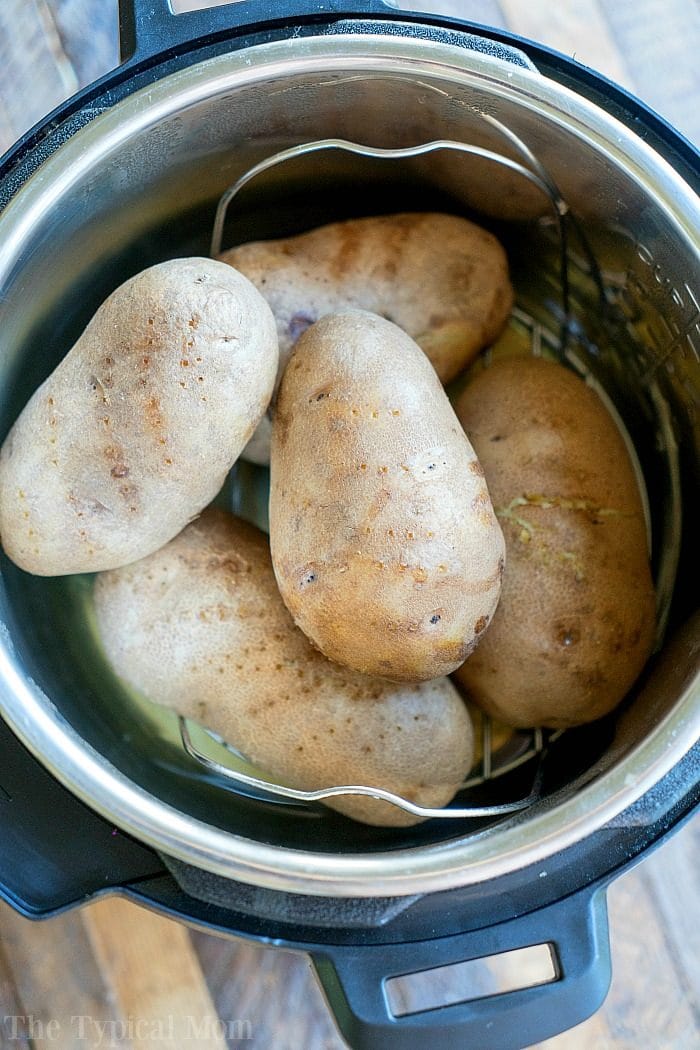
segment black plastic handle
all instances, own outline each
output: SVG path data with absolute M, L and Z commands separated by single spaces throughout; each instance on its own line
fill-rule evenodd
M 468 24 L 459 19 L 440 16 L 416 16 L 401 10 L 401 4 L 392 0 L 243 0 L 206 9 L 173 14 L 169 0 L 119 0 L 120 24 L 120 47 L 123 64 L 130 67 L 156 55 L 186 47 L 196 42 L 212 40 L 220 33 L 259 31 L 287 24 L 297 28 L 302 24 L 316 21 L 330 23 L 329 32 L 344 28 L 344 20 L 368 18 L 362 30 L 380 32 L 382 22 L 401 20 L 400 34 L 450 44 L 489 55 L 530 70 L 537 69 L 521 49 L 495 39 L 470 32 Z
M 295 18 L 386 14 L 396 10 L 396 4 L 383 0 L 244 0 L 204 9 L 173 14 L 169 0 L 119 0 L 120 36 L 122 60 L 139 60 L 206 36 L 210 36 L 224 30 L 251 28 Z
M 496 926 L 426 942 L 362 948 L 333 948 L 311 955 L 322 987 L 342 1033 L 353 1050 L 455 1050 L 459 1047 L 473 1047 L 479 1050 L 518 1050 L 569 1029 L 595 1012 L 605 999 L 611 979 L 611 968 L 605 890 L 583 891 L 548 907 Z M 551 944 L 557 978 L 548 983 L 397 1017 L 390 1010 L 386 990 L 386 980 L 538 944 Z
M 159 856 L 103 819 L 62 786 L 23 746 L 0 717 L 0 896 L 26 915 L 41 917 L 79 902 L 99 891 L 162 873 L 165 868 Z

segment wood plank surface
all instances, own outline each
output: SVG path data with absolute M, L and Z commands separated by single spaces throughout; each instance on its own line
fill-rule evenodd
M 1 1015 L 0 1020 L 17 1012 L 23 1020 L 16 1024 L 6 1020 L 0 1031 L 4 1031 L 7 1045 L 12 1048 L 13 1042 L 8 1037 L 14 1027 L 24 1027 L 33 1045 L 41 1047 L 49 1032 L 48 1044 L 56 1050 L 71 1050 L 80 1044 L 77 1038 L 83 1031 L 108 1031 L 120 1021 L 111 989 L 95 958 L 79 912 L 69 912 L 47 922 L 35 923 L 22 917 L 3 904 L 0 908 L 0 945 L 13 974 L 17 1004 L 23 1008 Z M 78 1018 L 91 1019 L 81 1023 Z M 0 1046 L 5 1046 L 0 1035 Z
M 9 908 L 3 904 L 0 908 L 0 1047 L 7 1045 L 11 1041 L 18 1050 L 26 1050 L 30 1047 L 30 1043 L 22 1004 L 18 995 L 14 973 L 7 956 L 7 951 L 2 934 L 2 917 L 5 909 L 9 914 Z
M 607 0 L 605 10 L 610 32 L 633 74 L 635 92 L 651 107 L 694 143 L 700 146 L 700 63 L 696 60 L 700 49 L 700 1 L 691 0 Z
M 47 0 L 61 46 L 78 82 L 82 86 L 95 80 L 119 63 L 118 35 L 118 6 L 112 2 L 97 3 L 93 0 Z
M 0 96 L 0 131 L 5 138 L 0 151 L 78 88 L 78 77 L 63 48 L 48 0 L 4 0 L 0 5 L 0 69 L 2 73 Z
M 510 28 L 519 34 L 543 43 L 597 70 L 602 71 L 617 83 L 630 89 L 634 88 L 633 78 L 624 55 L 618 49 L 606 17 L 604 0 L 570 0 L 566 3 L 553 3 L 549 0 L 529 0 L 526 5 L 519 0 L 498 0 Z
M 234 1034 L 244 1021 L 249 1023 L 251 1038 L 244 1044 L 251 1050 L 279 1049 L 340 1050 L 346 1045 L 337 1032 L 307 958 L 298 953 L 264 947 L 232 938 L 224 939 L 194 932 L 192 938 L 219 1014 L 226 1030 Z
M 700 904 L 700 819 L 696 819 L 686 830 L 673 838 L 639 870 L 640 883 L 647 895 L 654 901 L 666 939 L 668 952 L 676 967 L 679 986 L 698 1012 L 700 1008 L 700 923 L 693 906 Z M 687 910 L 690 899 L 691 911 Z
M 82 918 L 99 969 L 110 989 L 120 1017 L 131 1021 L 123 1027 L 132 1050 L 141 1050 L 155 1044 L 166 1050 L 179 1050 L 193 1041 L 203 1050 L 225 1050 L 226 1044 L 211 996 L 187 930 L 184 926 L 118 898 L 95 903 L 83 911 Z
M 192 931 L 113 897 L 43 923 L 32 923 L 0 904 L 0 1050 L 28 1047 L 84 1050 L 101 1044 L 127 1050 L 138 1047 L 248 1047 L 254 1050 L 339 1050 L 345 1045 L 333 1023 L 304 956 Z M 695 820 L 642 864 L 615 882 L 608 892 L 614 979 L 604 1008 L 577 1028 L 540 1045 L 545 1050 L 695 1050 L 700 1044 L 700 824 Z M 563 51 L 629 87 L 693 140 L 700 144 L 700 5 L 690 0 L 405 0 L 405 9 L 433 11 L 509 29 Z M 0 0 L 0 151 L 72 91 L 107 71 L 117 62 L 116 0 Z M 186 0 L 179 6 L 207 6 L 204 0 Z
M 507 29 L 507 22 L 499 0 L 409 0 L 400 5 L 404 10 L 428 13 L 434 13 L 488 26 Z

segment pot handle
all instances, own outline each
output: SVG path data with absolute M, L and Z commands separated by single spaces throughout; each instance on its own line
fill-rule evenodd
M 0 897 L 24 914 L 36 918 L 49 915 L 108 888 L 116 888 L 135 880 L 162 874 L 165 870 L 161 858 L 151 850 L 118 829 L 89 808 L 57 781 L 29 752 L 0 716 Z
M 395 11 L 399 4 L 393 0 L 238 0 L 222 5 L 174 14 L 169 0 L 119 0 L 119 22 L 121 61 L 132 63 L 202 37 L 213 36 L 218 32 L 232 29 L 259 28 L 291 18 L 338 17 L 361 14 L 371 16 Z
M 312 960 L 326 998 L 341 1031 L 352 1050 L 412 1050 L 424 1046 L 437 1050 L 453 1050 L 458 1046 L 473 1046 L 483 1050 L 517 1050 L 567 1030 L 593 1014 L 606 998 L 611 976 L 611 969 L 605 889 L 585 890 L 547 907 L 492 927 L 424 942 L 374 946 L 324 948 L 313 953 Z M 397 1016 L 390 1008 L 387 992 L 387 980 L 472 960 L 489 958 L 517 949 L 545 944 L 550 948 L 553 966 L 548 982 L 494 994 Z
M 444 42 L 489 55 L 533 71 L 537 69 L 525 53 L 516 47 L 469 31 L 469 25 L 460 19 L 427 15 L 417 15 L 401 10 L 401 0 L 241 0 L 209 8 L 174 14 L 169 0 L 119 0 L 120 47 L 122 62 L 130 67 L 157 54 L 189 45 L 196 40 L 214 39 L 218 33 L 252 30 L 259 31 L 292 21 L 296 23 L 324 20 L 336 23 L 351 16 L 394 20 L 408 19 L 402 27 L 403 34 Z M 371 29 L 371 24 L 362 28 Z

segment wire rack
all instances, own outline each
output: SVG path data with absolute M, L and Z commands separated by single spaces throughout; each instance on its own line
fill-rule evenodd
M 489 716 L 479 713 L 480 759 L 468 773 L 454 802 L 439 810 L 420 806 L 389 791 L 367 785 L 328 785 L 313 791 L 303 791 L 278 782 L 248 765 L 244 756 L 217 735 L 205 729 L 206 744 L 197 745 L 186 719 L 179 717 L 181 743 L 189 757 L 216 779 L 221 786 L 253 798 L 284 805 L 314 805 L 342 795 L 360 795 L 387 802 L 417 817 L 435 819 L 457 819 L 498 817 L 530 808 L 541 796 L 544 762 L 550 746 L 562 735 L 562 730 L 508 730 L 504 740 Z M 215 214 L 210 252 L 215 257 L 221 253 L 227 212 L 241 190 L 253 179 L 272 168 L 297 158 L 323 151 L 341 151 L 381 161 L 403 160 L 444 150 L 476 156 L 508 168 L 538 188 L 548 202 L 557 236 L 560 300 L 558 331 L 539 322 L 519 306 L 514 309 L 509 324 L 534 356 L 549 354 L 568 363 L 601 397 L 624 437 L 638 480 L 646 518 L 648 538 L 651 546 L 650 513 L 644 480 L 634 447 L 610 398 L 576 351 L 571 308 L 571 233 L 575 235 L 579 253 L 579 264 L 593 281 L 602 305 L 608 303 L 606 284 L 588 240 L 549 173 L 519 137 L 488 113 L 480 116 L 496 131 L 517 158 L 464 142 L 441 139 L 406 148 L 385 150 L 339 139 L 325 139 L 299 144 L 267 157 L 242 175 L 221 197 Z M 520 768 L 530 765 L 532 772 L 528 794 L 496 804 L 480 804 L 474 796 L 483 797 L 483 788 Z M 490 349 L 481 356 L 487 367 L 491 360 Z

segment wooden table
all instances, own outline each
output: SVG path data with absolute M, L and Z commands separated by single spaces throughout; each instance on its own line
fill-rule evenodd
M 124 1048 L 249 1047 L 253 1050 L 336 1050 L 344 1045 L 334 1028 L 304 957 L 191 931 L 119 899 L 111 898 L 36 925 L 0 905 L 0 1048 L 30 1047 L 75 1050 L 99 1046 Z M 700 827 L 697 820 L 610 888 L 609 899 L 614 976 L 611 992 L 602 1010 L 578 1028 L 540 1045 L 554 1050 L 687 1050 L 700 1046 Z M 700 144 L 700 6 L 693 0 L 406 0 L 404 8 L 443 12 L 511 30 L 554 47 L 603 72 L 641 97 L 693 141 Z M 116 64 L 116 0 L 2 0 L 0 7 L 0 151 L 63 98 Z M 180 0 L 178 7 L 212 6 L 202 0 Z

